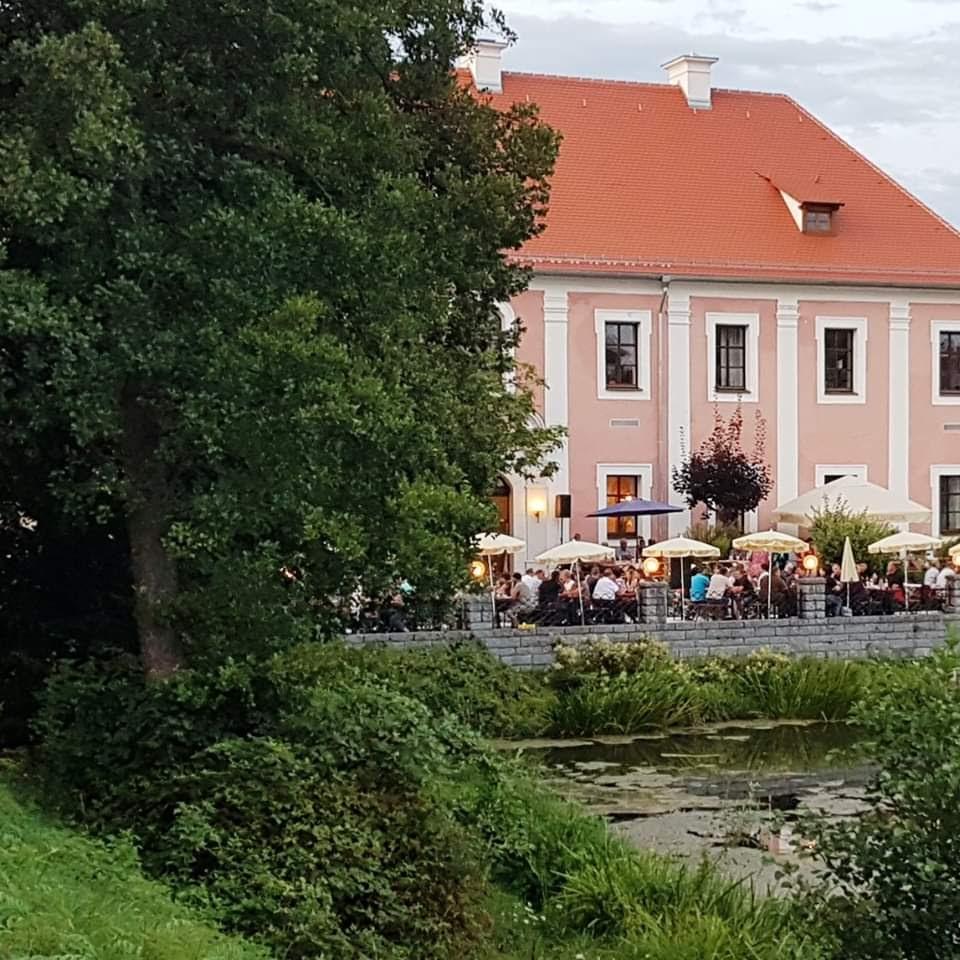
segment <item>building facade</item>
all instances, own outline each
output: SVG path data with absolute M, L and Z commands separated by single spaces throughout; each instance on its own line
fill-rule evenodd
M 568 429 L 555 477 L 530 483 L 508 477 L 498 491 L 504 528 L 528 541 L 528 557 L 570 535 L 612 543 L 633 531 L 586 515 L 628 495 L 684 502 L 671 485 L 672 469 L 711 432 L 716 415 L 743 411 L 745 448 L 751 448 L 757 412 L 766 423 L 765 453 L 774 478 L 773 491 L 746 525 L 765 529 L 777 504 L 833 477 L 854 473 L 932 507 L 932 523 L 919 529 L 939 535 L 960 535 L 960 234 L 786 96 L 713 89 L 711 58 L 681 57 L 667 64 L 667 84 L 638 84 L 502 72 L 502 44 L 481 43 L 470 80 L 498 105 L 532 101 L 563 137 L 545 231 L 516 254 L 535 270 L 529 290 L 503 306 L 504 323 L 523 325 L 518 359 L 542 372 L 536 402 L 545 423 Z M 659 538 L 683 532 L 692 521 L 688 512 L 641 523 L 640 534 Z

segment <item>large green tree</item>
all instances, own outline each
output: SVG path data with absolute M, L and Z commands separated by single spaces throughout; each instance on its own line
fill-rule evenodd
M 13 506 L 43 523 L 122 524 L 140 648 L 148 674 L 167 676 L 193 651 L 250 648 L 303 637 L 329 626 L 334 600 L 364 581 L 374 589 L 402 571 L 426 594 L 448 588 L 460 574 L 471 534 L 489 518 L 483 496 L 500 471 L 539 465 L 555 440 L 550 432 L 531 429 L 532 398 L 511 357 L 516 333 L 502 330 L 496 305 L 521 289 L 527 278 L 507 254 L 540 229 L 558 140 L 528 104 L 500 113 L 459 84 L 451 67 L 486 24 L 479 0 L 7 0 L 0 5 L 0 377 L 3 455 L 9 463 L 30 459 L 33 485 L 22 484 Z

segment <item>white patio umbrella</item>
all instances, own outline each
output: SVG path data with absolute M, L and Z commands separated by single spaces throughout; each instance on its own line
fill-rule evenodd
M 847 607 L 849 610 L 850 604 L 850 584 L 859 581 L 859 576 L 850 538 L 848 535 L 845 540 L 841 563 L 841 571 L 840 582 L 847 585 Z
M 477 554 L 487 558 L 508 554 L 515 554 L 523 551 L 526 545 L 524 541 L 499 532 L 479 534 L 476 539 Z M 495 589 L 494 585 L 492 564 L 487 563 L 491 592 L 491 600 L 495 625 L 497 617 Z
M 536 562 L 548 565 L 575 564 L 576 568 L 581 619 L 581 625 L 585 620 L 580 573 L 580 563 L 589 563 L 614 559 L 615 552 L 614 548 L 591 542 L 579 540 L 571 540 L 545 551 L 536 557 Z
M 855 514 L 864 513 L 871 518 L 896 523 L 926 522 L 931 516 L 930 509 L 890 490 L 851 476 L 846 476 L 817 487 L 780 506 L 773 512 L 777 520 L 785 523 L 808 524 L 812 512 L 839 501 Z
M 904 591 L 906 604 L 909 608 L 908 575 L 909 571 L 906 559 L 908 553 L 923 552 L 939 548 L 942 544 L 942 539 L 923 534 L 906 531 L 889 536 L 869 545 L 868 549 L 871 554 L 887 554 L 898 553 L 904 562 Z
M 708 558 L 716 558 L 720 556 L 720 552 L 718 548 L 710 544 L 685 537 L 677 537 L 651 545 L 643 550 L 643 557 L 670 558 L 679 558 L 680 562 L 681 586 L 681 600 L 683 599 L 685 579 L 684 574 L 684 562 L 685 557 Z
M 772 601 L 772 553 L 802 552 L 808 548 L 806 542 L 787 533 L 771 530 L 747 534 L 733 540 L 733 547 L 738 550 L 765 551 L 768 556 L 768 617 Z

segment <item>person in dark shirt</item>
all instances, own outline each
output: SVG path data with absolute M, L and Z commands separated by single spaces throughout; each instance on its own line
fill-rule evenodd
M 560 575 L 559 571 L 554 570 L 548 579 L 544 581 L 540 587 L 538 597 L 540 604 L 545 606 L 556 602 L 559 596 L 561 590 Z

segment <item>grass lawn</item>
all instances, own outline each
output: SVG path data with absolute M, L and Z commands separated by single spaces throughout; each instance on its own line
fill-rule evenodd
M 164 885 L 143 878 L 131 847 L 122 843 L 107 846 L 48 820 L 18 798 L 14 788 L 15 766 L 0 760 L 0 956 L 6 960 L 39 960 L 47 958 L 81 960 L 265 960 L 267 953 L 237 938 L 224 936 L 172 901 Z

